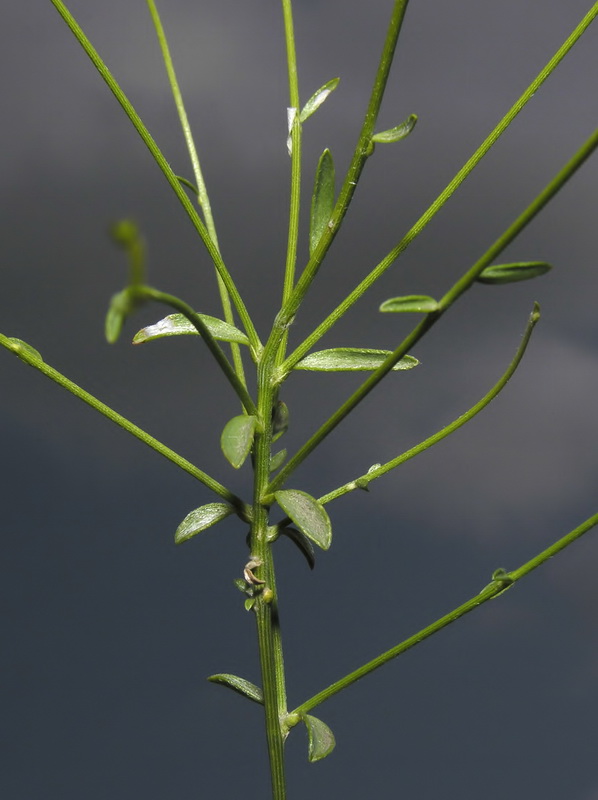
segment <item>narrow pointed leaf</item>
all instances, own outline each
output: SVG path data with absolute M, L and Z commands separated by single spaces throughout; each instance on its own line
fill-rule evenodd
M 139 344 L 163 337 L 190 334 L 199 335 L 196 327 L 182 314 L 171 314 L 155 323 L 140 330 L 133 338 L 133 344 Z M 210 315 L 198 314 L 213 337 L 219 341 L 234 342 L 248 345 L 249 341 L 246 335 L 236 327 Z
M 22 340 L 17 338 L 11 337 L 9 340 L 11 344 L 11 348 L 14 353 L 20 357 L 23 354 L 40 361 L 44 361 L 38 350 Z
M 272 456 L 270 460 L 269 471 L 273 472 L 280 468 L 284 462 L 287 456 L 287 449 L 282 449 Z
M 235 469 L 240 468 L 251 451 L 257 421 L 255 416 L 240 415 L 231 419 L 226 425 L 221 436 L 221 447 L 224 454 L 227 459 Z
M 326 100 L 330 93 L 336 89 L 340 80 L 338 77 L 329 81 L 314 93 L 306 103 L 300 113 L 300 121 L 303 122 L 311 116 L 322 104 Z
M 285 402 L 278 401 L 273 411 L 272 427 L 273 433 L 273 443 L 287 431 L 289 424 L 289 411 Z
M 110 303 L 105 322 L 105 335 L 108 342 L 113 345 L 118 339 L 127 316 L 132 310 L 132 302 L 129 290 L 126 289 L 112 296 Z
M 334 734 L 328 726 L 318 718 L 306 714 L 303 718 L 308 734 L 308 760 L 312 763 L 321 760 L 330 754 L 336 745 Z
M 310 228 L 310 255 L 314 251 L 330 220 L 334 206 L 335 184 L 335 171 L 332 156 L 329 150 L 325 149 L 320 158 L 317 168 L 311 205 Z
M 202 531 L 210 527 L 230 515 L 234 509 L 227 503 L 214 502 L 200 507 L 190 512 L 183 520 L 178 527 L 175 533 L 175 543 L 179 544 L 191 538 Z
M 223 673 L 209 676 L 206 680 L 225 686 L 255 702 L 263 705 L 264 699 L 262 690 L 254 684 L 240 677 L 230 674 Z
M 335 348 L 329 350 L 317 351 L 308 355 L 297 363 L 294 368 L 299 370 L 322 371 L 330 372 L 337 371 L 364 371 L 377 369 L 393 351 L 361 348 Z M 392 369 L 394 371 L 411 369 L 419 364 L 418 359 L 406 354 Z
M 437 310 L 439 306 L 438 302 L 433 298 L 425 295 L 409 295 L 389 299 L 383 302 L 379 308 L 380 312 L 390 312 L 394 313 L 403 312 L 428 313 Z
M 281 529 L 280 533 L 286 535 L 298 548 L 302 553 L 306 559 L 310 569 L 314 570 L 315 564 L 315 551 L 309 539 L 305 535 L 293 528 L 287 527 Z
M 411 114 L 404 122 L 393 128 L 382 132 L 377 133 L 372 136 L 372 141 L 379 143 L 390 143 L 398 141 L 409 135 L 415 126 L 417 121 L 417 115 Z
M 281 490 L 274 493 L 276 501 L 305 536 L 312 540 L 320 549 L 326 550 L 330 547 L 332 535 L 331 521 L 323 505 L 310 495 L 300 490 Z
M 477 279 L 479 282 L 489 284 L 502 284 L 531 279 L 543 275 L 553 267 L 549 264 L 544 262 L 520 262 L 487 267 L 481 272 Z

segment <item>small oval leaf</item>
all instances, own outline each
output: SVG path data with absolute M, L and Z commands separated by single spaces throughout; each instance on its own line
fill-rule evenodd
M 255 702 L 263 705 L 264 699 L 262 690 L 254 684 L 240 677 L 230 674 L 223 673 L 209 676 L 207 680 L 211 682 L 226 686 L 236 692 Z
M 391 129 L 377 133 L 372 136 L 372 141 L 379 143 L 390 143 L 398 141 L 409 135 L 417 123 L 417 115 L 411 114 L 405 121 Z
M 233 507 L 225 503 L 214 502 L 200 507 L 190 512 L 183 520 L 178 527 L 175 533 L 175 543 L 179 544 L 191 538 L 202 531 L 210 527 L 230 515 L 234 511 Z
M 273 442 L 280 438 L 287 430 L 289 425 L 289 411 L 287 405 L 282 401 L 278 401 L 273 409 L 272 418 L 272 422 Z
M 542 275 L 552 269 L 552 265 L 544 262 L 520 262 L 507 264 L 491 266 L 484 269 L 477 278 L 477 281 L 486 284 L 502 284 L 531 279 Z
M 11 349 L 15 354 L 21 358 L 25 355 L 32 359 L 44 362 L 43 359 L 38 350 L 22 340 L 14 337 L 10 337 L 9 341 L 11 345 Z
M 275 454 L 271 456 L 269 467 L 270 472 L 273 472 L 280 468 L 284 462 L 287 456 L 287 449 L 282 449 Z
M 317 351 L 300 360 L 293 369 L 316 371 L 359 371 L 376 370 L 393 351 L 362 348 L 335 348 L 329 350 Z M 406 355 L 393 367 L 393 371 L 407 370 L 417 366 L 420 362 L 412 356 Z
M 293 528 L 285 527 L 280 530 L 280 533 L 286 535 L 300 550 L 306 559 L 310 569 L 314 570 L 315 564 L 315 552 L 309 539 L 305 535 Z
M 306 726 L 308 734 L 308 759 L 310 763 L 323 759 L 331 753 L 336 744 L 334 735 L 330 728 L 323 722 L 317 718 L 310 715 L 305 714 L 302 719 Z
M 435 311 L 439 308 L 439 304 L 434 298 L 424 295 L 409 295 L 389 299 L 383 302 L 378 310 L 381 312 L 390 312 L 394 313 L 403 312 L 427 313 Z
M 224 427 L 221 437 L 221 447 L 224 454 L 231 465 L 236 469 L 240 468 L 250 453 L 253 442 L 257 420 L 255 416 L 244 415 L 240 415 L 231 419 Z
M 336 89 L 340 80 L 338 77 L 330 80 L 313 94 L 306 103 L 300 113 L 300 121 L 303 122 L 311 116 L 322 104 L 326 100 L 330 93 Z
M 332 531 L 330 519 L 323 505 L 310 495 L 300 490 L 281 490 L 274 493 L 276 501 L 300 530 L 304 534 L 323 550 L 327 550 L 331 545 Z
M 329 149 L 325 149 L 321 156 L 317 167 L 311 204 L 310 229 L 310 255 L 313 253 L 330 220 L 334 206 L 335 184 L 335 171 L 332 156 Z
M 197 328 L 182 314 L 171 314 L 155 323 L 140 330 L 133 338 L 133 344 L 138 344 L 164 337 L 189 334 L 199 335 Z M 236 327 L 214 317 L 203 314 L 198 314 L 213 337 L 217 340 L 249 345 L 249 341 L 246 335 Z
M 112 296 L 110 303 L 105 322 L 105 337 L 110 344 L 115 344 L 119 337 L 126 319 L 133 309 L 133 305 L 129 290 L 126 289 Z

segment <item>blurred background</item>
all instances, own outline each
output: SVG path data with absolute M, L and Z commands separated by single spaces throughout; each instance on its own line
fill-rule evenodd
M 215 498 L 205 488 L 4 350 L 0 353 L 2 478 L 2 699 L 0 791 L 5 800 L 103 800 L 268 797 L 269 784 L 260 709 L 204 678 L 215 672 L 233 672 L 260 683 L 253 623 L 233 585 L 246 559 L 245 532 L 233 517 L 177 549 L 172 533 L 188 511 Z M 556 269 L 538 281 L 472 289 L 414 350 L 422 366 L 391 375 L 297 472 L 292 485 L 319 496 L 417 443 L 462 413 L 487 392 L 513 357 L 535 299 L 543 315 L 518 373 L 495 402 L 463 430 L 370 487 L 330 504 L 334 541 L 312 572 L 286 540 L 276 547 L 291 707 L 482 590 L 496 567 L 515 568 L 596 512 L 598 357 L 595 155 L 500 260 L 548 260 Z M 143 308 L 114 347 L 104 342 L 103 323 L 109 297 L 124 285 L 125 260 L 106 235 L 112 221 L 134 217 L 148 241 L 150 283 L 182 297 L 203 313 L 221 316 L 208 256 L 156 165 L 49 1 L 22 0 L 5 8 L 0 29 L 1 331 L 38 347 L 45 360 L 240 494 L 248 496 L 249 468 L 233 474 L 219 450 L 219 433 L 239 405 L 195 336 L 130 347 L 135 330 L 167 313 L 160 307 Z M 289 798 L 473 798 L 541 797 L 545 800 L 598 800 L 596 753 L 598 685 L 598 536 L 593 532 L 501 597 L 318 708 L 316 712 L 336 733 L 337 749 L 325 762 L 307 764 L 305 730 L 295 729 L 288 742 Z M 415 0 L 410 5 L 377 129 L 383 131 L 417 112 L 420 122 L 408 140 L 378 148 L 369 161 L 348 216 L 290 334 L 295 345 L 382 259 L 434 199 L 590 8 L 590 0 L 505 0 L 501 2 Z M 290 164 L 286 150 L 287 77 L 280 3 L 162 0 L 159 5 L 202 161 L 225 259 L 264 338 L 282 290 Z M 321 343 L 393 349 L 413 322 L 377 311 L 385 298 L 408 293 L 442 294 L 493 242 L 594 130 L 598 116 L 596 88 L 598 31 L 596 22 L 473 174 L 402 258 Z M 342 175 L 354 147 L 392 6 L 391 0 L 297 0 L 294 6 L 302 101 L 330 78 L 341 76 L 339 88 L 305 125 L 305 211 L 318 156 L 328 146 Z M 69 5 L 180 175 L 192 176 L 149 15 L 143 0 L 72 0 Z M 291 454 L 359 384 L 363 377 L 300 372 L 284 386 L 292 423 L 285 443 Z M 305 263 L 307 234 L 304 214 L 300 266 Z

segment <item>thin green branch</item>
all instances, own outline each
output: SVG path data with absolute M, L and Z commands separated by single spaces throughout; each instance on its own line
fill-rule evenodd
M 191 162 L 196 184 L 198 202 L 203 211 L 205 223 L 211 240 L 220 254 L 217 234 L 210 202 L 195 143 L 184 104 L 166 35 L 154 0 L 146 0 L 156 32 L 161 49 L 166 70 Z M 230 298 L 225 285 L 218 271 L 216 273 L 219 292 L 225 320 L 228 324 L 235 324 Z M 230 343 L 235 371 L 242 383 L 246 386 L 243 364 L 238 344 Z
M 527 348 L 533 330 L 540 317 L 539 305 L 535 303 L 520 345 L 513 359 L 505 372 L 488 393 L 466 412 L 434 434 L 393 459 L 372 469 L 355 479 L 319 498 L 320 504 L 326 504 L 357 489 L 367 490 L 369 483 L 385 474 L 441 441 L 475 417 L 501 392 L 515 372 L 520 363 Z
M 399 360 L 418 342 L 446 311 L 476 280 L 478 276 L 516 237 L 535 217 L 558 192 L 594 151 L 598 146 L 598 128 L 588 139 L 575 155 L 486 252 L 453 286 L 439 302 L 439 309 L 428 314 L 387 358 L 384 362 L 322 426 L 318 429 L 299 451 L 287 463 L 268 487 L 268 494 L 274 492 L 307 457 L 379 383 Z
M 339 229 L 350 204 L 366 161 L 370 153 L 371 138 L 373 134 L 393 60 L 395 50 L 409 0 L 395 0 L 380 61 L 375 78 L 368 106 L 355 150 L 327 228 L 310 258 L 298 282 L 279 315 L 279 325 L 286 329 L 294 317 L 320 266 Z
M 86 53 L 121 106 L 165 176 L 203 242 L 213 262 L 215 267 L 232 299 L 247 334 L 255 350 L 261 350 L 261 344 L 253 323 L 232 278 L 225 265 L 216 245 L 212 240 L 204 224 L 163 154 L 127 97 L 75 19 L 61 0 L 51 0 L 56 9 Z
M 43 361 L 38 357 L 30 346 L 26 345 L 0 334 L 0 344 L 8 350 L 17 354 L 20 359 L 24 361 L 55 382 L 132 435 L 176 465 L 228 502 L 235 508 L 236 512 L 243 520 L 247 521 L 251 520 L 251 509 L 238 496 L 187 460 L 102 402 Z
M 229 382 L 241 401 L 246 412 L 251 415 L 257 415 L 257 409 L 243 382 L 239 378 L 226 357 L 223 351 L 209 330 L 199 314 L 192 309 L 189 305 L 177 297 L 145 285 L 134 289 L 135 295 L 142 299 L 149 299 L 170 306 L 184 315 L 194 326 L 212 354 Z
M 402 239 L 386 256 L 312 333 L 306 338 L 286 360 L 282 366 L 282 370 L 287 372 L 312 349 L 318 341 L 365 293 L 386 271 L 418 236 L 474 169 L 571 49 L 598 15 L 598 2 L 596 2 L 567 39 L 475 152 Z
M 291 714 L 300 715 L 308 712 L 323 702 L 371 672 L 410 649 L 488 601 L 496 597 L 508 588 L 579 538 L 598 524 L 598 513 L 597 513 L 538 555 L 514 571 L 497 570 L 493 575 L 493 580 L 481 592 L 425 628 L 331 685 L 296 708 Z

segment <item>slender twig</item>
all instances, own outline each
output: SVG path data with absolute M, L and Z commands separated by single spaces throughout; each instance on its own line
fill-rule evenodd
M 165 176 L 198 233 L 229 293 L 252 345 L 257 351 L 261 350 L 261 343 L 249 314 L 216 246 L 210 237 L 204 224 L 163 154 L 127 97 L 79 25 L 61 0 L 50 0 L 86 53 L 121 106 Z
M 386 271 L 418 236 L 464 181 L 505 131 L 545 81 L 577 42 L 598 14 L 598 2 L 596 2 L 567 39 L 475 152 L 396 246 L 387 255 L 301 344 L 291 353 L 282 366 L 284 373 L 289 370 L 310 351 L 317 342 L 364 294 Z
M 8 337 L 0 334 L 0 345 L 16 354 L 24 361 L 55 382 L 116 424 L 189 474 L 231 504 L 241 518 L 247 521 L 251 520 L 251 509 L 237 496 L 231 491 L 187 460 L 123 416 L 119 414 L 114 410 L 37 357 Z
M 299 717 L 384 664 L 412 648 L 486 602 L 496 597 L 508 588 L 579 538 L 598 524 L 598 513 L 597 513 L 538 555 L 514 571 L 497 570 L 493 576 L 493 580 L 480 592 L 430 625 L 329 686 L 296 708 L 290 715 Z
M 395 458 L 368 470 L 366 473 L 319 498 L 320 504 L 326 504 L 357 489 L 366 490 L 372 481 L 386 474 L 412 458 L 428 449 L 447 437 L 471 420 L 485 408 L 501 392 L 515 372 L 521 361 L 529 343 L 533 329 L 540 317 L 539 305 L 536 303 L 516 354 L 506 370 L 499 380 L 486 395 L 467 411 L 437 432 Z
M 196 184 L 198 202 L 203 212 L 205 222 L 210 238 L 220 254 L 216 229 L 209 197 L 200 164 L 199 157 L 176 74 L 166 35 L 154 0 L 146 0 L 156 31 L 172 92 L 191 162 Z M 216 271 L 219 292 L 225 320 L 228 324 L 235 324 L 229 295 L 220 274 Z M 239 345 L 235 343 L 230 343 L 235 371 L 242 383 L 246 385 L 242 360 Z

